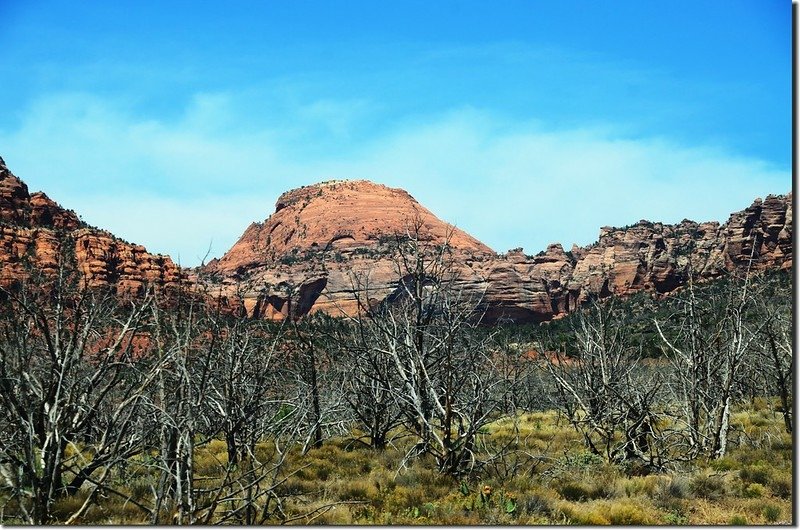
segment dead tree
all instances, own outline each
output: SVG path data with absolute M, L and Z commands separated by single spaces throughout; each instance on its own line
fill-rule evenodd
M 768 322 L 755 320 L 748 316 L 752 311 L 754 294 L 750 274 L 741 279 L 731 278 L 706 287 L 700 292 L 690 276 L 685 295 L 680 300 L 682 307 L 665 322 L 655 321 L 655 326 L 662 341 L 665 353 L 672 365 L 674 375 L 671 385 L 674 401 L 680 407 L 675 416 L 685 433 L 682 453 L 690 459 L 702 456 L 709 458 L 722 458 L 727 450 L 732 408 L 742 391 L 742 382 L 750 352 Z
M 440 244 L 432 243 L 418 217 L 411 222 L 407 232 L 396 237 L 394 248 L 394 263 L 398 280 L 395 291 L 380 304 L 358 317 L 360 347 L 371 350 L 370 355 L 382 360 L 380 366 L 390 371 L 384 379 L 403 418 L 405 426 L 418 440 L 408 457 L 424 454 L 433 455 L 442 473 L 458 476 L 469 472 L 475 464 L 477 434 L 488 421 L 499 405 L 494 388 L 500 380 L 485 336 L 474 332 L 480 320 L 480 297 L 467 295 L 460 287 L 449 238 Z
M 282 327 L 222 314 L 201 290 L 176 289 L 153 305 L 148 357 L 160 366 L 151 395 L 146 401 L 149 418 L 159 427 L 159 435 L 150 444 L 156 458 L 150 460 L 159 478 L 152 489 L 152 501 L 138 499 L 138 503 L 150 516 L 150 523 L 205 524 L 224 521 L 253 525 L 272 516 L 281 499 L 275 491 L 280 481 L 278 477 L 286 456 L 286 447 L 296 439 L 297 395 L 286 383 L 288 371 L 277 369 L 278 346 L 281 342 Z M 194 467 L 196 451 L 219 436 L 226 441 L 227 459 L 219 462 L 222 476 L 213 485 L 198 477 Z M 262 442 L 267 444 L 259 456 L 256 446 Z
M 337 360 L 341 366 L 341 380 L 344 391 L 343 398 L 349 409 L 356 427 L 368 440 L 367 445 L 377 450 L 383 450 L 391 440 L 391 433 L 402 425 L 402 413 L 394 397 L 394 389 L 400 384 L 395 375 L 391 358 L 375 346 L 373 328 L 369 326 L 376 294 L 371 284 L 369 271 L 351 272 L 352 291 L 356 299 L 356 313 L 340 331 L 334 342 L 339 345 L 337 352 Z
M 656 430 L 659 415 L 657 399 L 660 388 L 659 378 L 643 366 L 640 349 L 628 339 L 624 317 L 617 314 L 615 304 L 613 300 L 604 303 L 596 302 L 575 315 L 574 337 L 575 353 L 571 357 L 559 349 L 549 350 L 546 342 L 542 347 L 545 357 L 545 366 L 555 385 L 554 403 L 559 410 L 565 414 L 577 432 L 581 434 L 588 450 L 610 462 L 640 463 L 652 470 L 663 468 L 666 463 L 666 453 L 662 444 L 663 438 Z
M 279 353 L 279 346 L 283 338 L 284 324 L 250 320 L 223 314 L 217 310 L 207 316 L 208 327 L 201 353 L 210 357 L 214 368 L 208 381 L 208 389 L 206 393 L 206 414 L 210 415 L 209 424 L 216 426 L 226 443 L 228 463 L 234 465 L 253 451 L 255 444 L 265 436 L 265 422 L 259 420 L 265 416 L 274 415 L 277 411 L 273 409 L 275 404 L 283 402 L 285 386 L 279 382 L 281 375 Z
M 212 436 L 222 435 L 226 443 L 228 460 L 220 463 L 225 475 L 221 484 L 199 488 L 193 521 L 201 524 L 228 522 L 249 525 L 282 519 L 282 501 L 276 490 L 282 481 L 280 475 L 289 447 L 296 442 L 301 432 L 298 420 L 302 406 L 298 388 L 291 384 L 291 371 L 287 369 L 282 349 L 285 325 L 277 323 L 230 318 L 218 313 L 209 316 L 209 334 L 204 334 L 210 343 L 202 350 L 213 359 L 214 370 L 206 394 L 206 413 L 212 426 L 209 432 Z
M 330 335 L 329 320 L 326 316 L 318 313 L 306 314 L 307 308 L 301 308 L 302 287 L 290 282 L 283 282 L 276 287 L 286 298 L 285 330 L 282 336 L 282 361 L 286 369 L 286 377 L 291 379 L 298 390 L 297 416 L 295 420 L 303 422 L 307 431 L 306 441 L 303 445 L 303 452 L 321 447 L 326 435 L 326 425 L 340 407 L 337 390 L 332 387 L 330 368 L 329 349 L 327 340 Z
M 492 340 L 489 345 L 493 353 L 500 381 L 496 388 L 497 394 L 501 404 L 499 409 L 502 413 L 513 417 L 517 415 L 520 410 L 532 410 L 542 403 L 544 393 L 540 374 L 537 369 L 534 352 L 516 340 L 512 334 L 505 330 L 501 330 L 496 333 L 492 333 Z
M 762 372 L 767 384 L 766 398 L 777 396 L 780 401 L 780 411 L 782 415 L 786 432 L 793 433 L 793 379 L 794 373 L 792 319 L 792 306 L 790 293 L 782 272 L 774 277 L 765 279 L 766 286 L 763 293 L 756 299 L 756 317 L 764 322 L 759 339 L 756 344 L 756 353 L 753 359 L 758 372 Z
M 201 410 L 205 402 L 205 394 L 213 369 L 212 356 L 200 354 L 203 308 L 198 298 L 187 290 L 180 290 L 153 307 L 153 350 L 150 354 L 166 368 L 160 371 L 155 394 L 150 403 L 156 420 L 161 427 L 158 457 L 159 479 L 154 495 L 151 523 L 158 524 L 166 519 L 181 523 L 191 523 L 196 509 L 193 463 L 198 434 L 202 432 L 203 415 Z
M 139 421 L 144 397 L 150 393 L 159 368 L 156 364 L 138 365 L 137 348 L 147 322 L 152 298 L 148 293 L 141 299 L 122 302 L 111 292 L 88 288 L 78 273 L 69 252 L 60 253 L 60 264 L 54 277 L 33 271 L 31 277 L 0 289 L 0 464 L 0 475 L 17 509 L 16 515 L 30 524 L 53 523 L 52 504 L 61 497 L 75 494 L 87 483 L 90 489 L 85 501 L 65 522 L 72 523 L 87 510 L 114 470 L 127 459 L 144 450 L 143 440 L 148 436 L 146 424 Z

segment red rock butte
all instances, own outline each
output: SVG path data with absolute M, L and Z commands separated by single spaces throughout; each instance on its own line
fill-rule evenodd
M 494 254 L 493 250 L 465 232 L 442 221 L 420 204 L 405 190 L 394 188 L 364 180 L 328 181 L 291 190 L 282 194 L 277 200 L 274 213 L 264 222 L 251 224 L 238 241 L 221 259 L 210 262 L 207 268 L 225 274 L 245 270 L 249 267 L 263 265 L 265 258 L 274 261 L 298 251 L 335 251 L 374 246 L 386 238 L 405 233 L 417 218 L 422 223 L 422 237 L 431 241 L 445 241 L 449 236 L 449 246 L 454 249 L 477 254 Z

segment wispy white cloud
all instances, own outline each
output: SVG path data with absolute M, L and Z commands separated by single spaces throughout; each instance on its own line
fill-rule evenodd
M 41 99 L 26 112 L 19 128 L 0 131 L 0 153 L 12 169 L 34 189 L 41 189 L 94 224 L 155 251 L 170 254 L 185 265 L 196 265 L 213 240 L 211 257 L 222 255 L 252 221 L 261 221 L 271 213 L 276 197 L 286 189 L 331 178 L 365 178 L 405 189 L 442 218 L 461 227 L 499 251 L 522 245 L 532 254 L 551 242 L 587 244 L 596 238 L 600 225 L 627 225 L 643 218 L 673 222 L 686 218 L 723 221 L 731 211 L 745 207 L 757 196 L 788 191 L 792 182 L 788 169 L 772 167 L 760 160 L 738 156 L 712 146 L 687 146 L 667 138 L 628 136 L 612 122 L 603 127 L 556 129 L 535 121 L 513 121 L 482 110 L 465 107 L 388 126 L 367 141 L 351 142 L 353 134 L 370 118 L 374 107 L 365 101 L 316 100 L 297 102 L 295 108 L 276 116 L 260 106 L 258 121 L 253 119 L 255 101 L 237 92 L 196 94 L 174 120 L 156 120 L 137 115 L 127 103 L 81 94 L 68 94 Z M 250 126 L 241 129 L 237 123 L 247 120 Z

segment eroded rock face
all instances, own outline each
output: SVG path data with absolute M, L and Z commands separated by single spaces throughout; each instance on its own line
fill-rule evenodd
M 322 310 L 334 314 L 353 314 L 358 308 L 352 293 L 359 282 L 368 282 L 375 300 L 382 300 L 395 289 L 398 276 L 395 265 L 389 257 L 392 241 L 410 231 L 418 232 L 424 241 L 436 244 L 447 240 L 461 267 L 469 277 L 469 262 L 488 260 L 495 255 L 491 249 L 466 233 L 441 221 L 405 191 L 363 181 L 332 181 L 289 191 L 279 197 L 273 214 L 265 222 L 251 224 L 236 244 L 220 260 L 213 260 L 201 269 L 201 275 L 228 300 L 241 299 L 244 310 L 254 317 L 281 318 L 291 313 L 297 314 Z M 468 284 L 481 281 L 477 278 L 472 278 Z
M 149 254 L 144 247 L 122 241 L 107 232 L 92 228 L 83 223 L 73 211 L 64 209 L 41 192 L 29 194 L 27 186 L 9 171 L 0 157 L 0 281 L 6 283 L 27 276 L 33 269 L 45 274 L 56 273 L 62 260 L 72 260 L 90 287 L 113 287 L 118 294 L 138 294 L 149 284 L 159 287 L 174 285 L 187 279 L 187 273 L 175 265 L 168 256 Z
M 179 269 L 167 256 L 149 254 L 144 247 L 119 240 L 110 233 L 86 226 L 73 211 L 65 210 L 41 192 L 30 194 L 26 185 L 9 171 L 0 158 L 0 283 L 26 276 L 33 268 L 45 274 L 57 272 L 60 260 L 69 255 L 90 286 L 110 286 L 119 294 L 141 293 L 148 284 L 160 287 L 201 285 L 225 311 L 253 317 L 277 319 L 321 311 L 334 315 L 354 315 L 359 309 L 353 292 L 367 292 L 363 302 L 373 307 L 397 291 L 401 277 L 392 243 L 417 225 L 420 238 L 433 246 L 448 242 L 458 289 L 474 300 L 480 300 L 487 321 L 539 322 L 561 317 L 591 299 L 647 291 L 660 296 L 681 287 L 692 273 L 701 280 L 749 270 L 792 269 L 792 195 L 767 197 L 732 215 L 726 223 L 684 221 L 674 225 L 642 221 L 626 228 L 601 227 L 598 241 L 586 247 L 573 246 L 568 253 L 557 243 L 532 257 L 517 248 L 501 255 L 467 234 L 441 221 L 406 192 L 365 181 L 327 182 L 290 191 L 278 198 L 274 214 L 262 223 L 253 223 L 226 255 L 196 270 Z
M 400 273 L 388 242 L 397 234 L 405 234 L 412 219 L 421 219 L 423 239 L 440 245 L 450 233 L 451 256 L 458 279 L 457 285 L 468 296 L 482 300 L 487 321 L 541 322 L 562 316 L 590 299 L 648 291 L 660 296 L 681 287 L 692 273 L 701 279 L 712 279 L 732 271 L 792 268 L 791 196 L 769 196 L 741 212 L 733 213 L 727 223 L 683 221 L 675 225 L 643 221 L 626 228 L 603 227 L 597 242 L 585 248 L 573 246 L 569 253 L 555 243 L 536 256 L 527 256 L 519 248 L 500 255 L 463 232 L 442 222 L 405 192 L 364 181 L 322 183 L 287 192 L 278 199 L 274 214 L 262 223 L 253 223 L 229 252 L 200 270 L 201 276 L 229 300 L 241 300 L 242 310 L 257 318 L 282 318 L 288 314 L 323 311 L 336 315 L 357 313 L 354 291 L 368 288 L 370 304 L 378 303 L 397 289 Z
M 450 246 L 463 251 L 492 254 L 492 250 L 473 237 L 441 221 L 411 197 L 406 191 L 361 180 L 357 181 L 332 181 L 295 189 L 282 194 L 276 203 L 275 211 L 264 223 L 252 223 L 239 240 L 223 257 L 208 264 L 207 270 L 233 276 L 265 265 L 306 259 L 306 255 L 348 253 L 356 249 L 367 249 L 379 246 L 397 234 L 403 234 L 410 229 L 415 219 L 420 219 L 425 237 L 432 241 L 444 241 L 448 234 Z

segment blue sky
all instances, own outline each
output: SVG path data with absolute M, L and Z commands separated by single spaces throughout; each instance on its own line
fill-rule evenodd
M 135 2 L 0 0 L 0 101 L 0 156 L 34 190 L 42 190 L 89 222 L 192 266 L 211 248 L 210 257 L 223 255 L 250 222 L 267 218 L 282 190 L 332 178 L 363 178 L 406 189 L 428 208 L 501 252 L 519 246 L 534 254 L 551 242 L 587 244 L 595 240 L 601 225 L 628 225 L 643 218 L 665 221 L 726 219 L 730 212 L 746 207 L 756 197 L 787 192 L 791 186 L 791 3 L 777 0 L 633 1 L 329 1 Z

